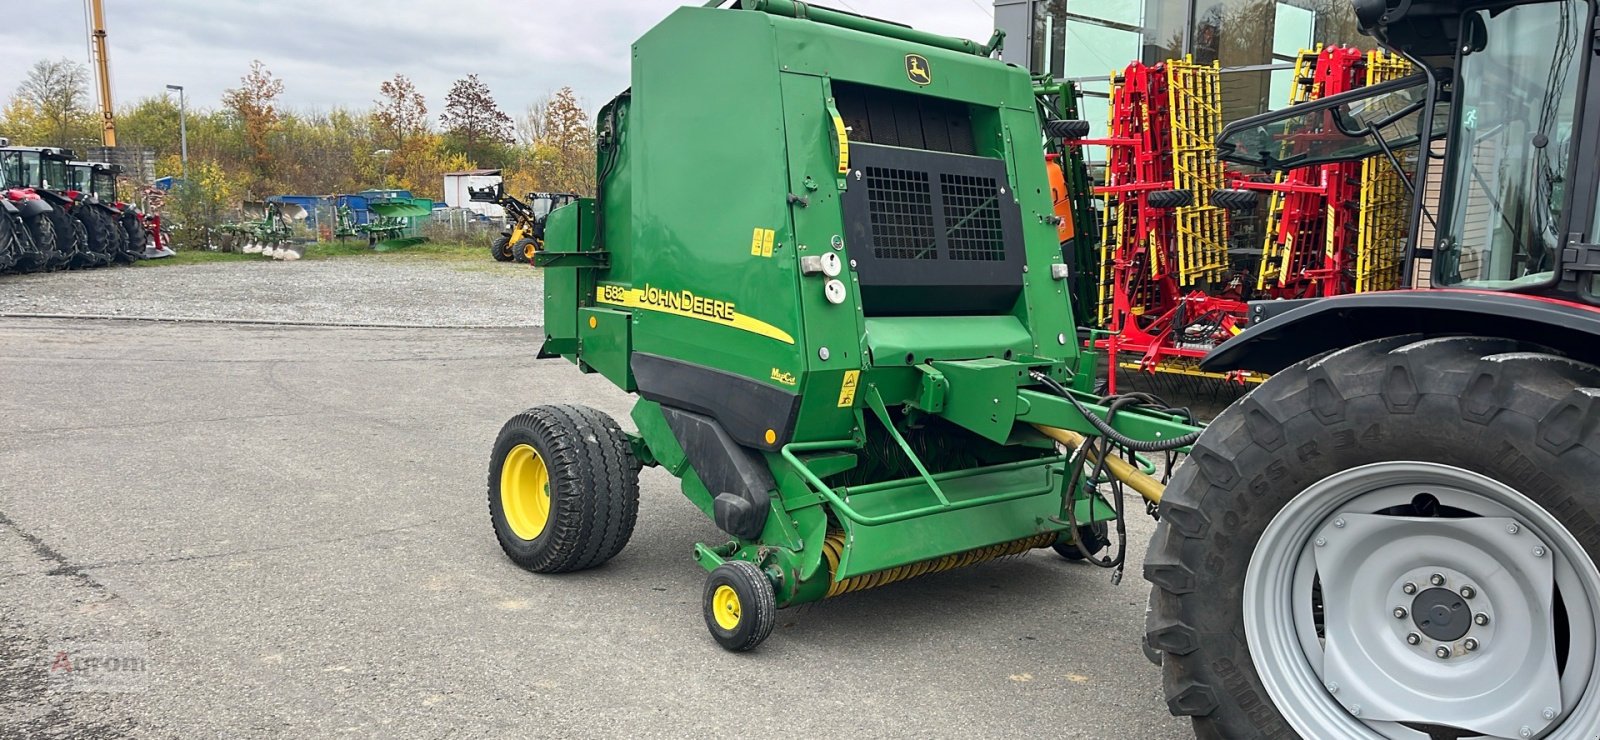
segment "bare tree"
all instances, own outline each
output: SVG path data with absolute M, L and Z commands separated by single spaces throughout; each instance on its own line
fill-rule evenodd
M 17 98 L 35 110 L 45 124 L 49 141 L 43 143 L 66 146 L 76 137 L 82 135 L 86 122 L 92 115 L 89 110 L 88 71 L 82 64 L 63 58 L 58 60 L 39 60 L 33 64 L 17 92 Z
M 380 99 L 376 100 L 373 118 L 387 147 L 399 148 L 409 140 L 427 131 L 427 107 L 424 98 L 409 78 L 402 74 L 396 74 L 392 80 L 384 81 L 380 86 Z
M 445 109 L 439 120 L 449 133 L 458 138 L 467 157 L 476 162 L 482 160 L 488 145 L 509 143 L 513 138 L 512 119 L 499 109 L 489 89 L 475 73 L 455 82 L 447 95 Z

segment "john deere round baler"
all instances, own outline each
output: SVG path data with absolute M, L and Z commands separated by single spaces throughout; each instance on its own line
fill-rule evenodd
M 540 573 L 596 567 L 621 550 L 635 525 L 640 465 L 659 465 L 681 479 L 683 494 L 728 535 L 724 541 L 695 545 L 695 558 L 710 574 L 703 593 L 706 625 L 724 648 L 745 651 L 769 635 L 777 609 L 1042 547 L 1091 556 L 1115 510 L 1094 483 L 1126 482 L 1153 500 L 1161 486 L 1109 453 L 1106 436 L 1125 451 L 1179 448 L 1194 439 L 1184 417 L 1124 401 L 1111 410 L 1093 395 L 1094 357 L 1081 350 L 1043 154 L 1039 103 L 1027 73 L 989 57 L 1000 38 L 981 44 L 783 0 L 741 0 L 733 6 L 680 8 L 633 47 L 632 87 L 599 112 L 598 194 L 552 212 L 536 263 L 545 268 L 545 357 L 563 357 L 637 395 L 631 435 L 598 411 L 571 405 L 537 406 L 508 421 L 494 444 L 488 501 L 497 538 L 512 561 Z

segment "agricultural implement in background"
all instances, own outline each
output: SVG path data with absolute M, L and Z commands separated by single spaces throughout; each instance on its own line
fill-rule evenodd
M 1042 152 L 1020 145 L 1041 140 L 1041 109 L 1029 75 L 988 56 L 999 46 L 923 33 L 894 24 L 779 0 L 742 0 L 735 8 L 681 8 L 636 43 L 631 89 L 599 113 L 597 196 L 553 211 L 535 264 L 545 267 L 545 357 L 560 356 L 638 396 L 631 435 L 597 410 L 571 405 L 536 406 L 507 422 L 492 449 L 488 501 L 496 538 L 510 559 L 533 572 L 552 573 L 595 567 L 620 552 L 636 523 L 638 467 L 658 465 L 681 479 L 682 491 L 725 535 L 695 548 L 695 558 L 709 573 L 703 593 L 704 621 L 715 640 L 729 650 L 750 650 L 769 635 L 778 609 L 1039 548 L 1120 568 L 1123 548 L 1104 558 L 1109 524 L 1121 532 L 1124 485 L 1153 503 L 1161 491 L 1133 453 L 1180 450 L 1197 436 L 1192 419 L 1149 398 L 1094 395 L 1096 355 L 1080 347 L 1056 209 Z M 719 196 L 709 204 L 696 182 L 717 182 Z M 739 127 L 706 127 L 707 120 L 739 120 Z
M 1096 319 L 1107 332 L 1095 343 L 1114 359 L 1108 371 L 1108 389 L 1117 390 L 1117 370 L 1126 354 L 1138 359 L 1123 366 L 1129 369 L 1208 377 L 1196 368 L 1199 359 L 1244 323 L 1245 305 L 1233 288 L 1240 280 L 1230 267 L 1224 210 L 1210 204 L 1211 193 L 1223 186 L 1223 173 L 1211 146 L 1220 126 L 1220 86 L 1218 65 L 1199 65 L 1187 60 L 1170 60 L 1153 66 L 1135 62 L 1112 77 L 1108 137 L 1098 139 L 1071 137 L 1073 145 L 1105 145 L 1108 159 L 1104 186 L 1094 191 L 1105 197 Z M 1213 378 L 1241 384 L 1254 378 L 1242 374 Z
M 355 227 L 357 232 L 367 237 L 369 245 L 376 251 L 392 251 L 424 243 L 428 238 L 420 235 L 420 222 L 432 213 L 432 200 L 416 198 L 372 199 L 368 205 L 372 219 Z
M 505 262 L 519 260 L 531 263 L 535 253 L 541 249 L 544 241 L 546 220 L 551 212 L 576 200 L 579 195 L 572 193 L 529 192 L 524 201 L 504 192 L 504 182 L 498 182 L 491 186 L 482 188 L 469 188 L 469 197 L 476 202 L 492 203 L 501 207 L 506 213 L 509 228 L 501 232 L 491 245 L 491 255 L 496 261 Z
M 247 201 L 241 206 L 244 220 L 224 225 L 218 229 L 224 240 L 224 251 L 238 251 L 248 254 L 259 254 L 277 259 L 297 259 L 303 255 L 293 247 L 294 233 L 293 223 L 305 221 L 309 214 L 301 205 L 268 201 Z
M 1294 168 L 1277 174 L 1271 183 L 1235 175 L 1231 190 L 1219 194 L 1218 202 L 1228 207 L 1254 210 L 1258 192 L 1269 193 L 1271 202 L 1254 296 L 1258 298 L 1312 298 L 1400 288 L 1402 249 L 1409 224 L 1407 216 L 1408 194 L 1402 177 L 1383 154 L 1361 160 L 1347 160 Z M 1366 52 L 1351 47 L 1336 46 L 1304 51 L 1297 57 L 1290 106 L 1402 78 L 1413 72 L 1410 62 L 1383 51 Z M 1327 144 L 1329 131 L 1301 131 L 1277 142 L 1279 159 L 1289 162 L 1303 151 Z M 1415 170 L 1414 151 L 1397 152 L 1395 162 L 1406 172 Z

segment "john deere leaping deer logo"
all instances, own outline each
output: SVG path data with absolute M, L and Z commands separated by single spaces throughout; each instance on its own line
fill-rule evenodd
M 931 83 L 931 71 L 928 60 L 923 56 L 916 54 L 910 54 L 905 57 L 906 70 L 909 80 L 918 85 L 927 85 Z

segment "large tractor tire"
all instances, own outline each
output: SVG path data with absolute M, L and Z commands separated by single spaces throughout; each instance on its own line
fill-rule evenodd
M 491 253 L 496 262 L 509 262 L 514 260 L 515 256 L 511 248 L 509 235 L 501 234 L 495 238 L 491 245 Z
M 1275 375 L 1211 424 L 1168 486 L 1144 571 L 1154 588 L 1146 642 L 1159 652 L 1170 711 L 1190 717 L 1202 738 L 1593 738 L 1600 721 L 1600 569 L 1600 369 L 1501 338 L 1405 336 L 1372 341 L 1308 360 Z
M 492 450 L 488 480 L 488 503 L 493 530 L 505 554 L 518 565 L 533 572 L 554 573 L 582 570 L 601 565 L 621 551 L 630 537 L 637 517 L 639 463 L 632 453 L 628 439 L 610 417 L 589 407 L 566 405 L 532 407 L 504 424 Z
M 120 214 L 118 221 L 126 236 L 124 247 L 124 261 L 131 263 L 142 258 L 149 239 L 149 235 L 141 218 L 132 209 Z
M 132 261 L 127 258 L 127 236 L 115 216 L 101 209 L 99 215 L 106 223 L 110 240 L 110 256 L 112 263 L 123 264 Z
M 89 249 L 87 239 L 87 230 L 81 220 L 76 217 L 69 217 L 66 228 L 71 230 L 73 242 L 76 246 L 76 253 L 74 257 L 72 266 L 76 268 L 84 268 L 101 266 L 106 263 L 99 256 Z
M 22 251 L 20 230 L 21 226 L 20 219 L 11 212 L 0 206 L 0 273 L 12 271 Z
M 74 209 L 86 232 L 88 251 L 94 254 L 97 265 L 108 265 L 115 259 L 117 252 L 117 244 L 115 240 L 114 225 L 106 215 L 93 207 Z
M 69 269 L 78 263 L 82 244 L 78 239 L 78 233 L 72 226 L 72 216 L 66 211 L 58 207 L 53 207 L 47 215 L 51 224 L 55 239 L 48 256 L 46 269 L 55 270 Z
M 16 265 L 18 272 L 36 272 L 47 269 L 50 263 L 50 255 L 54 252 L 57 239 L 53 223 L 48 212 L 24 218 L 25 228 L 32 239 L 35 249 L 25 252 Z

